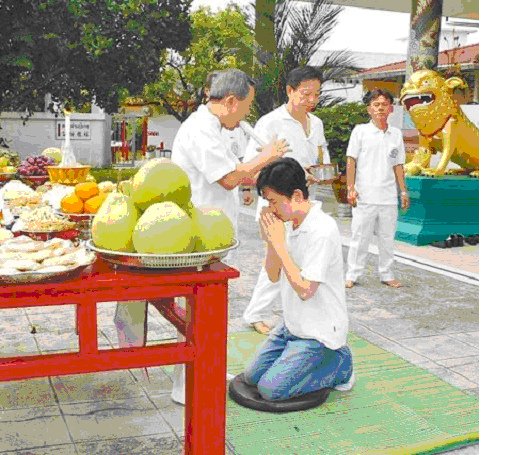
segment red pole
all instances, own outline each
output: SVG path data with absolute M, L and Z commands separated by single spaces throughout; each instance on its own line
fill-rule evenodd
M 127 160 L 129 156 L 129 151 L 128 144 L 126 138 L 126 123 L 124 119 L 122 123 L 121 134 L 121 143 L 122 141 L 121 149 L 121 153 L 124 159 Z
M 142 138 L 141 151 L 143 156 L 145 156 L 147 151 L 147 143 L 148 123 L 148 118 L 144 117 L 142 124 Z

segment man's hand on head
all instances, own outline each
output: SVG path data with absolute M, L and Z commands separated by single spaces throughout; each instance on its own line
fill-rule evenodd
M 288 142 L 284 139 L 277 139 L 275 134 L 272 138 L 271 142 L 261 148 L 261 153 L 263 153 L 276 158 L 280 158 L 286 153 L 290 151 Z

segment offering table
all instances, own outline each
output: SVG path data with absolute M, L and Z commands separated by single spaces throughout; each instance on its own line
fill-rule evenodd
M 199 272 L 194 269 L 139 270 L 122 267 L 114 268 L 98 257 L 96 262 L 74 278 L 63 281 L 28 284 L 5 285 L 0 288 L 0 309 L 71 304 L 76 305 L 79 342 L 78 352 L 10 357 L 0 357 L 0 382 L 48 376 L 96 372 L 186 363 L 185 454 L 225 454 L 226 369 L 228 280 L 239 276 L 239 272 L 221 263 L 216 263 Z M 173 315 L 186 336 L 186 341 L 149 346 L 118 349 L 98 349 L 96 303 L 120 300 L 152 300 L 167 301 L 172 307 L 173 297 L 185 296 L 187 300 L 187 312 L 184 320 L 178 315 Z

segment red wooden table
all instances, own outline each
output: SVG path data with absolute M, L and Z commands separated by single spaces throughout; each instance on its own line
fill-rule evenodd
M 59 282 L 19 285 L 9 285 L 0 287 L 0 308 L 11 308 L 76 304 L 79 341 L 79 351 L 75 352 L 0 358 L 0 381 L 6 381 L 48 376 L 96 372 L 186 363 L 185 454 L 224 454 L 225 443 L 226 373 L 228 279 L 239 277 L 239 272 L 221 263 L 214 264 L 201 272 L 191 269 L 171 270 L 143 270 L 120 268 L 115 269 L 100 259 L 74 278 Z M 164 343 L 159 345 L 118 349 L 98 349 L 96 304 L 100 302 L 128 300 L 160 300 L 160 308 L 166 300 L 171 307 L 172 297 L 187 296 L 187 309 L 184 320 L 180 320 L 178 315 L 173 315 L 177 324 L 187 337 L 185 342 Z

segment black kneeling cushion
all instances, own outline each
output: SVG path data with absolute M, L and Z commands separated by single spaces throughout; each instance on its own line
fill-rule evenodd
M 319 406 L 325 402 L 329 395 L 331 389 L 327 388 L 323 389 L 286 400 L 272 401 L 266 400 L 261 397 L 256 386 L 251 386 L 244 382 L 243 373 L 238 375 L 230 381 L 229 388 L 229 395 L 234 401 L 242 406 L 260 411 L 277 413 L 288 412 L 310 409 Z

